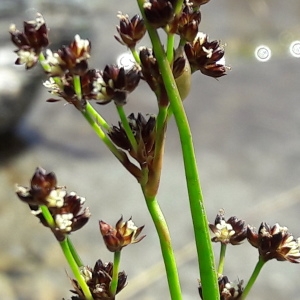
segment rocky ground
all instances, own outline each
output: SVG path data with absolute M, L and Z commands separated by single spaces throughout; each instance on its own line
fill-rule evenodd
M 218 81 L 198 74 L 194 75 L 192 91 L 185 104 L 193 132 L 199 168 L 209 217 L 212 222 L 219 208 L 224 208 L 227 216 L 236 215 L 257 228 L 263 220 L 273 225 L 277 222 L 288 227 L 295 236 L 299 237 L 300 163 L 299 58 L 292 57 L 288 52 L 290 41 L 300 39 L 300 5 L 298 0 L 290 0 L 288 8 L 279 0 L 242 2 L 235 0 L 219 2 L 213 0 L 203 8 L 201 28 L 213 39 L 222 39 L 227 45 L 226 62 L 233 67 L 228 75 Z M 129 285 L 118 299 L 157 300 L 169 299 L 166 289 L 166 281 L 161 264 L 161 256 L 151 220 L 147 214 L 141 193 L 136 183 L 97 139 L 85 121 L 72 107 L 61 103 L 45 103 L 48 95 L 41 85 L 42 79 L 35 77 L 36 86 L 28 87 L 28 74 L 11 66 L 15 58 L 8 55 L 0 55 L 0 62 L 15 73 L 22 74 L 26 81 L 21 91 L 9 99 L 31 101 L 31 106 L 12 132 L 2 133 L 0 148 L 0 223 L 0 299 L 37 300 L 69 299 L 71 286 L 66 273 L 70 273 L 59 248 L 51 234 L 31 216 L 27 207 L 18 201 L 14 193 L 14 184 L 27 185 L 36 167 L 41 166 L 56 173 L 59 183 L 85 197 L 92 213 L 91 221 L 72 238 L 86 264 L 92 265 L 99 258 L 106 262 L 112 259 L 102 242 L 98 230 L 98 219 L 113 223 L 123 214 L 125 218 L 133 217 L 137 225 L 145 224 L 146 240 L 124 250 L 121 266 L 128 273 Z M 18 1 L 14 8 L 4 1 L 1 18 L 1 46 L 14 50 L 8 41 L 6 30 L 13 21 L 19 24 L 33 8 L 42 12 L 49 24 L 54 41 L 71 39 L 76 31 L 92 40 L 92 65 L 103 68 L 106 63 L 112 63 L 124 49 L 114 39 L 117 10 L 132 15 L 136 10 L 135 2 L 109 1 L 66 1 L 62 7 L 60 1 Z M 166 155 L 159 197 L 170 227 L 178 257 L 184 300 L 197 299 L 197 272 L 192 230 L 189 215 L 179 143 L 174 122 L 170 121 L 166 145 Z M 272 261 L 266 265 L 249 299 L 262 300 L 299 299 L 299 265 Z M 228 249 L 225 272 L 232 280 L 243 279 L 247 281 L 257 260 L 257 251 L 246 244 Z M 155 113 L 155 101 L 146 86 L 142 85 L 130 98 L 126 111 Z M 272 58 L 263 64 L 254 58 L 254 49 L 261 44 L 268 45 L 272 52 Z M 107 107 L 98 107 L 111 123 L 116 120 L 115 111 Z M 7 79 L 7 72 L 0 74 L 0 83 Z M 220 246 L 214 245 L 217 252 Z

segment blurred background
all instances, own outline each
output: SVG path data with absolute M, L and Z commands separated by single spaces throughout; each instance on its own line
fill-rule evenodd
M 121 270 L 127 271 L 129 284 L 117 299 L 160 300 L 169 299 L 157 238 L 139 187 L 95 136 L 87 123 L 73 107 L 62 102 L 45 103 L 49 96 L 42 84 L 46 77 L 37 68 L 25 73 L 24 67 L 13 66 L 16 56 L 8 34 L 9 24 L 14 23 L 21 29 L 23 20 L 33 19 L 37 11 L 42 13 L 50 29 L 51 49 L 56 50 L 61 43 L 68 44 L 76 33 L 92 41 L 92 58 L 89 66 L 101 69 L 108 63 L 114 63 L 119 55 L 127 50 L 113 38 L 118 20 L 117 11 L 133 16 L 137 11 L 136 1 L 56 0 L 0 0 L 0 197 L 0 299 L 36 300 L 71 299 L 71 286 L 67 274 L 71 275 L 58 244 L 47 229 L 38 224 L 38 220 L 30 215 L 29 209 L 16 198 L 14 191 L 16 183 L 27 187 L 37 165 L 56 173 L 59 183 L 85 197 L 92 213 L 89 223 L 80 231 L 71 236 L 85 263 L 92 266 L 99 257 L 105 262 L 112 260 L 101 239 L 98 228 L 98 219 L 114 224 L 122 214 L 126 220 L 132 216 L 138 226 L 145 224 L 144 232 L 147 236 L 142 242 L 124 249 L 122 255 Z M 217 80 L 203 76 L 200 72 L 193 75 L 192 91 L 185 104 L 194 138 L 201 179 L 209 219 L 212 223 L 220 208 L 224 209 L 228 218 L 234 215 L 257 228 L 263 220 L 272 225 L 277 222 L 287 227 L 296 237 L 300 236 L 300 111 L 299 106 L 300 78 L 300 2 L 296 0 L 285 2 L 277 0 L 225 1 L 213 1 L 203 6 L 200 30 L 208 34 L 211 40 L 217 39 L 226 44 L 226 64 L 232 67 L 228 75 Z M 158 197 L 169 224 L 179 265 L 184 300 L 198 299 L 198 273 L 179 140 L 173 119 L 169 124 L 163 173 Z M 299 299 L 300 270 L 298 265 L 285 262 L 269 261 L 263 269 L 248 299 L 263 300 Z M 258 258 L 257 251 L 246 242 L 241 246 L 229 247 L 224 272 L 232 280 L 248 280 Z M 144 83 L 130 97 L 126 112 L 156 113 L 155 98 Z M 96 107 L 110 123 L 116 122 L 117 118 L 113 105 Z M 218 258 L 219 244 L 214 246 Z M 150 45 L 146 37 L 144 45 Z

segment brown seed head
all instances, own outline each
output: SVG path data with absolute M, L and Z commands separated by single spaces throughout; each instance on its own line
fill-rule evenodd
M 107 65 L 101 74 L 93 84 L 93 89 L 94 99 L 99 100 L 97 103 L 100 104 L 105 104 L 113 100 L 115 101 L 116 105 L 122 105 L 126 104 L 127 100 L 127 95 L 133 91 L 137 86 L 139 82 L 140 78 L 139 70 L 135 67 L 128 71 L 127 71 L 122 67 L 120 68 L 115 65 Z
M 105 264 L 99 259 L 93 268 L 86 266 L 82 267 L 80 271 L 88 286 L 94 299 L 105 300 L 103 299 L 110 300 L 115 300 L 115 295 L 110 294 L 110 286 L 112 277 L 113 269 L 113 264 L 110 262 Z M 75 279 L 71 279 L 74 290 L 71 291 L 77 295 L 71 298 L 80 300 L 85 298 L 83 291 L 78 283 Z M 117 288 L 116 293 L 118 293 L 126 286 L 127 276 L 124 272 L 118 272 L 118 284 Z
M 120 25 L 116 27 L 118 32 L 120 36 L 121 37 L 115 36 L 115 37 L 117 41 L 131 49 L 135 47 L 138 42 L 142 39 L 146 32 L 146 27 L 145 27 L 143 19 L 138 15 L 133 16 L 130 21 L 128 15 L 125 15 L 119 12 L 118 16 L 120 19 Z
M 251 245 L 258 249 L 260 257 L 265 261 L 275 259 L 279 261 L 289 261 L 293 263 L 299 263 L 300 257 L 299 239 L 296 240 L 288 231 L 287 227 L 282 227 L 277 223 L 271 227 L 267 223 L 262 222 L 257 233 L 253 227 L 248 226 L 247 231 L 247 239 Z
M 14 63 L 18 65 L 25 64 L 26 69 L 29 69 L 36 65 L 38 57 L 41 52 L 43 48 L 47 47 L 49 43 L 48 36 L 48 29 L 45 23 L 43 16 L 38 12 L 35 20 L 24 22 L 24 32 L 18 31 L 13 23 L 10 27 L 11 41 L 19 48 L 15 51 L 19 57 Z
M 136 243 L 142 240 L 145 236 L 138 237 L 145 226 L 136 227 L 131 219 L 131 217 L 127 222 L 123 222 L 123 218 L 121 217 L 114 228 L 108 224 L 103 221 L 99 221 L 100 232 L 109 251 L 113 252 L 117 252 L 122 250 L 122 248 L 130 244 Z
M 145 2 L 144 7 L 144 12 L 147 19 L 150 24 L 155 28 L 165 27 L 173 18 L 174 16 L 173 6 L 171 2 L 170 1 L 162 0 L 150 0 L 147 2 Z
M 225 73 L 229 68 L 223 65 L 220 61 L 224 56 L 224 50 L 223 46 L 221 46 L 219 41 L 215 41 L 209 42 L 207 35 L 199 32 L 196 37 L 192 43 L 186 43 L 184 49 L 191 66 L 192 72 L 199 70 L 205 75 L 210 76 L 216 78 L 226 75 Z
M 220 275 L 218 279 L 218 282 L 220 294 L 220 300 L 229 300 L 240 299 L 243 289 L 242 284 L 243 286 L 243 280 L 236 282 L 230 282 L 227 276 Z M 202 288 L 201 283 L 198 289 L 199 293 L 199 294 L 202 300 Z
M 238 245 L 246 238 L 247 234 L 247 229 L 243 220 L 239 220 L 238 218 L 234 216 L 230 217 L 226 222 L 224 216 L 224 211 L 220 210 L 219 214 L 217 214 L 214 224 L 209 224 L 209 226 L 211 230 L 215 235 L 212 239 L 213 242 L 219 242 L 223 244 L 227 244 Z
M 188 42 L 193 42 L 198 32 L 198 28 L 201 20 L 201 14 L 199 10 L 194 10 L 192 6 L 189 4 L 185 4 L 185 5 L 181 13 L 177 16 L 175 18 L 170 25 L 170 32 L 178 34 L 182 38 Z

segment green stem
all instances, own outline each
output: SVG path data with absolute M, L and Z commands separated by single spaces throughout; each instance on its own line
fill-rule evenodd
M 78 267 L 82 267 L 83 265 L 83 263 L 74 246 L 69 236 L 67 236 L 67 242 L 72 255 Z
M 136 62 L 136 63 L 140 65 L 141 64 L 139 55 L 135 48 L 132 48 L 130 49 L 133 56 Z
M 167 58 L 169 62 L 169 63 L 173 62 L 174 50 L 174 43 L 175 37 L 174 39 L 174 34 L 168 34 L 167 39 L 167 50 L 166 52 Z
M 45 219 L 50 228 L 55 228 L 55 222 L 47 206 L 45 205 L 41 205 L 40 208 Z
M 80 76 L 76 75 L 74 75 L 73 78 L 73 84 L 76 95 L 79 101 L 82 99 L 82 95 L 81 84 Z
M 246 299 L 258 276 L 261 270 L 265 263 L 265 262 L 260 256 L 259 259 L 251 276 L 244 290 L 243 291 L 241 299 L 242 300 Z
M 170 235 L 166 221 L 158 203 L 155 197 L 149 197 L 144 193 L 145 198 L 148 209 L 153 221 L 156 228 L 157 233 L 159 237 L 160 244 L 163 258 L 167 277 L 170 294 L 172 300 L 182 300 L 181 290 L 177 268 L 171 241 Z
M 108 131 L 112 128 L 109 125 L 101 115 L 95 110 L 91 104 L 87 102 L 85 108 L 86 112 L 103 128 Z
M 126 134 L 134 152 L 135 153 L 137 153 L 137 149 L 138 147 L 136 139 L 130 127 L 126 114 L 125 114 L 123 106 L 119 105 L 116 105 L 117 110 L 122 124 Z
M 177 125 L 180 137 L 183 155 L 185 170 L 188 191 L 190 204 L 190 209 L 192 217 L 197 251 L 199 268 L 201 280 L 201 284 L 203 289 L 203 298 L 206 300 L 215 300 L 220 299 L 217 277 L 215 268 L 213 250 L 211 245 L 207 218 L 204 206 L 202 192 L 199 179 L 195 154 L 193 146 L 192 137 L 188 121 L 170 67 L 158 35 L 157 31 L 149 25 L 144 15 L 143 8 L 143 0 L 138 0 L 139 7 L 144 18 L 146 27 L 151 40 L 156 58 L 160 69 Z
M 82 276 L 81 277 L 80 271 L 74 258 L 71 251 L 70 250 L 69 245 L 67 241 L 67 239 L 64 239 L 66 240 L 60 242 L 60 245 L 67 261 L 73 273 L 73 274 L 82 290 L 86 300 L 93 300 L 93 297 L 87 284 Z
M 118 252 L 114 252 L 113 272 L 112 277 L 111 283 L 110 285 L 110 289 L 111 295 L 115 296 L 117 292 L 118 280 L 119 267 L 121 254 L 121 251 L 116 251 Z
M 218 274 L 223 274 L 224 267 L 225 261 L 225 257 L 227 246 L 226 244 L 221 243 L 220 255 L 219 259 Z
M 159 156 L 162 155 L 161 152 L 162 147 L 164 146 L 165 134 L 167 118 L 168 111 L 168 107 L 162 106 L 160 106 L 156 121 L 156 134 L 155 149 L 154 160 L 159 159 Z M 156 165 L 155 161 L 154 164 L 155 165 Z
M 122 161 L 123 157 L 120 152 L 111 141 L 100 127 L 92 117 L 90 114 L 90 110 L 83 110 L 85 111 L 81 111 L 81 112 L 92 128 L 97 135 L 104 143 L 115 156 L 121 161 Z

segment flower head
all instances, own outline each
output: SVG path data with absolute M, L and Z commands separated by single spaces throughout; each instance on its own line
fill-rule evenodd
M 237 217 L 233 216 L 231 217 L 226 221 L 224 217 L 224 211 L 220 210 L 216 217 L 214 224 L 209 224 L 209 226 L 211 230 L 215 235 L 212 239 L 213 242 L 219 242 L 223 244 L 228 244 L 237 245 L 241 243 L 246 237 L 247 232 L 246 228 L 245 223 L 243 220 L 239 220 Z
M 251 245 L 258 249 L 260 257 L 265 261 L 273 259 L 280 261 L 289 261 L 293 263 L 299 263 L 300 255 L 300 250 L 299 239 L 297 240 L 289 233 L 287 227 L 282 227 L 277 223 L 271 227 L 271 226 L 264 222 L 259 226 L 258 234 L 253 227 L 248 226 L 247 231 L 247 239 Z
M 51 76 L 62 76 L 65 72 L 73 75 L 82 75 L 86 73 L 88 69 L 88 64 L 87 60 L 90 58 L 91 44 L 89 40 L 81 39 L 79 35 L 75 35 L 74 39 L 68 46 L 64 46 L 56 52 L 53 53 L 50 49 L 46 51 L 46 62 L 50 66 L 50 70 L 46 73 Z
M 129 21 L 129 15 L 125 15 L 119 12 L 118 16 L 120 20 L 120 25 L 116 27 L 118 32 L 120 36 L 121 37 L 115 36 L 115 37 L 117 41 L 131 49 L 135 47 L 138 42 L 142 39 L 146 32 L 146 28 L 143 19 L 138 15 L 133 16 Z
M 218 278 L 218 282 L 220 294 L 220 300 L 228 300 L 239 299 L 242 294 L 243 289 L 242 286 L 243 282 L 242 280 L 237 282 L 230 282 L 227 276 L 222 275 Z M 203 299 L 202 296 L 202 286 L 200 285 L 198 289 L 201 299 Z
M 101 104 L 105 104 L 113 100 L 114 100 L 117 105 L 122 105 L 126 104 L 127 99 L 127 95 L 133 91 L 137 86 L 139 82 L 140 78 L 139 70 L 135 67 L 128 71 L 125 71 L 124 67 L 120 67 L 113 65 L 107 65 L 103 71 L 101 75 L 93 84 L 94 90 L 93 88 L 94 99 L 100 100 L 96 103 Z
M 185 3 L 184 7 L 181 13 L 177 16 L 173 20 L 170 25 L 170 32 L 172 32 L 178 34 L 182 38 L 188 42 L 193 42 L 198 32 L 198 28 L 201 20 L 201 14 L 199 9 L 194 10 L 190 3 Z
M 119 121 L 119 126 L 113 126 L 111 130 L 108 134 L 112 141 L 119 147 L 124 150 L 129 152 L 129 154 L 137 160 L 140 164 L 144 164 L 148 159 L 148 157 L 153 157 L 154 146 L 155 138 L 155 129 L 156 119 L 154 116 L 150 116 L 147 121 L 144 116 L 139 112 L 136 118 L 133 113 L 128 116 L 129 125 L 132 131 L 137 142 L 138 147 L 137 152 L 133 151 L 132 146 L 123 127 Z
M 49 43 L 48 36 L 48 29 L 45 23 L 43 16 L 38 12 L 35 20 L 24 22 L 24 32 L 18 31 L 13 23 L 10 27 L 11 40 L 18 49 L 16 51 L 18 58 L 15 63 L 18 65 L 25 64 L 26 69 L 30 69 L 37 63 L 39 54 L 40 54 L 43 48 L 47 47 Z
M 160 0 L 150 0 L 145 2 L 144 7 L 144 12 L 147 19 L 150 24 L 155 28 L 165 27 L 174 17 L 174 12 L 173 8 L 172 1 Z
M 99 259 L 93 268 L 86 266 L 82 267 L 80 271 L 88 286 L 94 299 L 98 299 L 105 300 L 103 299 L 111 300 L 115 299 L 115 295 L 111 295 L 110 290 L 110 285 L 112 277 L 113 269 L 113 264 L 110 262 L 105 264 Z M 72 292 L 77 295 L 72 297 L 73 300 L 78 299 L 85 299 L 83 291 L 78 283 L 75 279 L 71 279 L 72 284 L 74 289 Z M 126 284 L 127 276 L 124 272 L 118 272 L 118 284 L 117 288 L 116 293 L 118 293 L 124 288 Z
M 60 187 L 56 186 L 57 183 L 55 174 L 53 172 L 47 173 L 43 168 L 37 168 L 36 171 L 31 180 L 31 187 L 29 188 L 18 186 L 16 192 L 19 198 L 28 204 L 33 214 L 38 217 L 42 224 L 47 227 L 50 227 L 56 238 L 60 241 L 64 239 L 65 235 L 77 230 L 84 226 L 88 222 L 90 215 L 88 208 L 83 209 L 83 206 L 85 199 L 76 195 L 74 192 L 68 194 L 64 187 Z M 41 205 L 45 205 L 48 209 L 53 220 L 53 224 L 49 224 L 42 212 L 40 208 Z
M 131 218 L 126 222 L 123 222 L 123 218 L 121 217 L 114 227 L 108 224 L 103 221 L 99 221 L 100 232 L 109 251 L 113 252 L 117 252 L 122 250 L 122 248 L 130 244 L 133 244 L 141 241 L 145 236 L 138 237 L 145 226 L 137 227 L 135 225 Z
M 219 41 L 208 41 L 208 37 L 205 33 L 198 32 L 193 42 L 185 43 L 185 52 L 189 61 L 191 66 L 192 72 L 199 70 L 205 75 L 210 76 L 216 78 L 224 76 L 229 68 L 223 65 L 220 61 L 224 56 L 224 49 Z
M 38 167 L 35 172 L 31 180 L 31 184 L 30 188 L 27 187 L 17 186 L 16 192 L 20 200 L 32 205 L 45 205 L 50 207 L 61 206 L 63 202 L 63 198 L 65 195 L 64 189 L 60 187 L 57 187 L 57 180 L 55 174 L 52 172 L 46 173 L 46 170 L 42 169 L 43 168 Z

